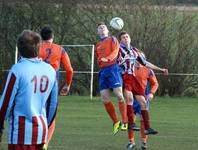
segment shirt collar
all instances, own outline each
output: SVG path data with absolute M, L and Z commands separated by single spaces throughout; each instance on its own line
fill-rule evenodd
M 35 63 L 39 63 L 43 60 L 42 59 L 37 57 L 38 58 L 29 58 L 21 57 L 19 61 L 19 62 L 24 61 L 30 61 Z
M 101 41 L 103 41 L 109 36 L 104 36 L 106 37 L 101 38 Z
M 125 48 L 132 50 L 133 48 L 131 45 L 129 49 L 127 46 L 125 46 L 121 41 L 120 43 L 120 47 Z

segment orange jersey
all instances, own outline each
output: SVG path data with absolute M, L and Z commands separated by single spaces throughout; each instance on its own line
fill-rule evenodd
M 118 54 L 119 48 L 120 47 L 118 41 L 115 37 L 111 36 L 112 37 L 107 37 L 99 42 L 96 46 L 96 55 L 98 62 L 98 66 L 102 68 L 103 67 L 110 66 L 116 63 L 116 59 Z M 105 58 L 109 60 L 111 60 L 113 61 L 103 62 L 99 59 L 104 58 Z
M 60 64 L 61 62 L 63 66 L 65 71 L 66 71 L 66 81 L 67 85 L 70 85 L 72 81 L 73 74 L 73 70 L 71 65 L 69 57 L 65 50 L 60 46 L 56 44 L 48 42 L 43 42 L 40 47 L 40 50 L 39 57 L 43 59 L 42 60 L 48 63 L 57 71 L 58 71 L 60 67 Z
M 141 88 L 145 90 L 147 86 L 147 81 L 151 84 L 151 88 L 149 92 L 150 93 L 155 94 L 155 93 L 157 90 L 159 85 L 156 77 L 154 73 L 151 69 L 148 69 L 147 67 L 141 66 L 143 67 L 135 67 L 135 77 L 137 82 L 138 80 L 138 82 L 141 87 Z

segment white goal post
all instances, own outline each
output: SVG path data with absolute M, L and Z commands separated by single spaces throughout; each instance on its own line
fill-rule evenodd
M 93 85 L 94 69 L 94 57 L 95 53 L 94 55 L 95 49 L 95 45 L 88 44 L 86 45 L 60 45 L 63 47 L 90 47 L 92 49 L 91 56 L 91 67 L 89 71 L 74 71 L 74 73 L 90 74 L 91 74 L 90 77 L 90 98 L 92 101 L 93 97 Z M 18 59 L 18 49 L 16 45 L 15 56 L 15 63 L 17 63 Z M 63 72 L 65 71 L 60 71 Z
M 73 72 L 75 73 L 90 74 L 91 74 L 90 77 L 90 100 L 94 99 L 93 98 L 93 84 L 94 70 L 94 61 L 95 49 L 95 45 L 91 45 L 87 44 L 88 45 L 60 45 L 63 47 L 91 47 L 92 50 L 91 55 L 91 66 L 90 70 L 92 71 L 77 71 L 77 70 Z

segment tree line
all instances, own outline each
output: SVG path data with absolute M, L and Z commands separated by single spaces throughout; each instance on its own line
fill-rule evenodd
M 46 3 L 40 1 L 36 2 L 32 1 L 31 2 L 23 1 L 23 3 L 19 1 L 15 2 L 1 1 L 0 6 L 0 48 L 0 70 L 1 76 L 0 80 L 1 84 L 1 92 L 2 90 L 2 86 L 5 80 L 6 70 L 12 66 L 14 62 L 16 42 L 17 35 L 24 29 L 30 29 L 39 32 L 42 27 L 49 24 L 55 31 L 55 42 L 62 45 L 69 44 L 95 44 L 99 39 L 96 33 L 96 26 L 99 21 L 104 21 L 108 24 L 112 17 L 117 16 L 121 17 L 124 21 L 125 24 L 123 29 L 130 33 L 133 46 L 137 47 L 145 52 L 148 60 L 162 67 L 164 66 L 168 68 L 170 72 L 181 73 L 197 73 L 198 71 L 197 63 L 198 53 L 198 42 L 197 38 L 198 32 L 198 17 L 197 13 L 193 12 L 178 11 L 167 6 L 176 2 L 175 1 L 169 0 L 164 1 L 164 5 L 160 5 L 160 7 L 153 6 L 154 2 L 157 3 L 157 1 L 143 0 L 125 0 L 121 1 L 115 0 L 103 0 L 99 1 L 93 0 L 82 1 L 78 0 L 69 0 L 65 1 L 61 1 Z M 170 76 L 166 77 L 159 75 L 158 78 L 160 85 L 158 92 L 159 95 L 190 95 L 188 96 L 198 95 L 198 76 Z M 91 63 L 91 49 L 81 48 L 65 48 L 71 57 L 71 61 L 74 67 L 74 70 L 89 70 Z M 74 74 L 74 79 L 71 94 L 79 94 L 85 95 L 89 93 L 89 85 L 90 79 L 88 74 Z M 97 75 L 96 73 L 94 76 L 94 95 L 98 94 Z M 119 33 L 110 28 L 110 32 L 115 35 Z M 95 71 L 98 71 L 98 69 L 95 61 Z

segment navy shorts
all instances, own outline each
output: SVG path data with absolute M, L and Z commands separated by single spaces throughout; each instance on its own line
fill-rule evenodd
M 138 104 L 137 100 L 134 99 L 133 106 L 134 113 L 137 115 L 137 114 L 141 115 L 141 107 L 139 103 Z M 147 102 L 146 105 L 147 110 L 149 110 L 149 100 L 145 101 Z
M 120 69 L 118 65 L 119 64 L 113 64 L 115 65 L 105 67 L 100 70 L 99 75 L 99 89 L 100 91 L 106 89 L 113 89 L 118 87 L 122 87 L 122 78 L 120 73 Z

